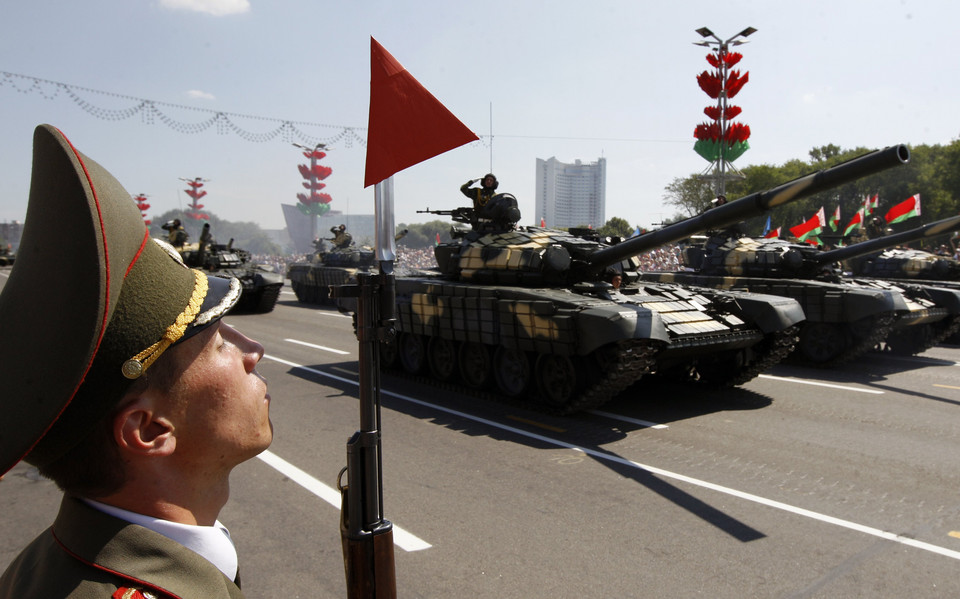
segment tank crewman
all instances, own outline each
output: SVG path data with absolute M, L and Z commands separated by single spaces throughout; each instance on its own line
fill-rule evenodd
M 352 244 L 352 235 L 347 232 L 344 224 L 341 224 L 337 227 L 331 227 L 331 232 L 335 237 L 331 240 L 335 249 L 344 249 L 348 247 Z
M 174 219 L 162 225 L 161 228 L 168 231 L 168 242 L 175 247 L 179 248 L 185 245 L 188 239 L 188 235 L 181 223 L 180 219 Z
M 475 212 L 479 212 L 493 196 L 499 184 L 496 178 L 492 173 L 488 173 L 481 179 L 473 179 L 462 185 L 460 189 L 462 193 L 473 201 L 473 207 Z M 477 188 L 470 187 L 479 180 L 481 183 L 481 187 Z
M 0 344 L 0 374 L 5 386 L 0 398 L 0 475 L 24 459 L 65 492 L 56 520 L 14 559 L 0 578 L 0 597 L 194 597 L 241 598 L 237 552 L 218 516 L 229 496 L 229 471 L 269 447 L 272 439 L 267 385 L 256 369 L 265 349 L 220 320 L 238 299 L 242 288 L 237 280 L 211 276 L 185 266 L 167 242 L 151 237 L 130 195 L 107 170 L 77 150 L 58 129 L 43 124 L 34 133 L 33 172 L 21 255 L 0 295 L 0 315 L 5 337 L 18 342 Z M 62 289 L 70 289 L 72 310 L 62 310 Z M 72 251 L 65 257 L 59 249 L 65 242 Z

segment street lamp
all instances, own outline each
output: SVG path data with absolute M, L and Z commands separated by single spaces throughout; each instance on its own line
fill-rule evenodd
M 714 173 L 719 169 L 719 173 L 712 176 L 717 179 L 716 191 L 718 196 L 725 195 L 725 187 L 727 163 L 735 160 L 739 153 L 727 154 L 728 117 L 727 104 L 728 97 L 736 94 L 740 87 L 734 86 L 729 93 L 727 87 L 729 66 L 736 61 L 728 63 L 725 59 L 729 46 L 738 46 L 748 42 L 744 39 L 758 30 L 752 27 L 748 27 L 724 41 L 707 27 L 702 27 L 695 30 L 704 39 L 693 43 L 699 46 L 713 48 L 717 58 L 712 63 L 717 67 L 719 90 L 714 89 L 709 92 L 707 88 L 703 89 L 717 99 L 716 111 L 712 116 L 719 126 L 719 155 L 713 164 Z M 738 126 L 731 134 L 735 136 L 743 132 Z M 740 112 L 739 108 L 734 107 L 736 111 L 733 116 Z M 749 130 L 745 129 L 746 135 L 749 136 Z M 730 168 L 736 171 L 731 163 Z M 740 84 L 746 81 L 745 77 Z M 706 71 L 702 76 L 707 76 Z M 712 59 L 708 55 L 708 61 Z M 745 142 L 745 138 L 739 141 Z
M 695 31 L 705 38 L 710 37 L 714 38 L 715 42 L 705 41 L 694 42 L 693 44 L 708 47 L 712 45 L 717 45 L 721 51 L 725 51 L 728 45 L 736 46 L 749 43 L 745 40 L 736 39 L 741 37 L 746 38 L 754 33 L 758 30 L 752 27 L 748 27 L 725 41 L 723 41 L 707 27 L 701 27 Z

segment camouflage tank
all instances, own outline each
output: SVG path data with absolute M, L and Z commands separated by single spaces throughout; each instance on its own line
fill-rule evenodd
M 296 297 L 301 303 L 320 304 L 333 304 L 330 294 L 330 287 L 355 282 L 357 272 L 368 272 L 375 264 L 374 252 L 371 248 L 353 245 L 351 239 L 347 239 L 344 247 L 335 247 L 328 250 L 324 242 L 331 239 L 317 239 L 317 251 L 307 260 L 289 265 L 287 274 Z M 395 240 L 399 240 L 408 233 L 404 230 L 398 233 Z
M 283 275 L 273 271 L 272 267 L 253 263 L 250 253 L 245 250 L 234 248 L 232 238 L 228 244 L 202 243 L 187 244 L 177 249 L 187 265 L 207 271 L 212 275 L 228 278 L 233 277 L 237 278 L 242 286 L 241 296 L 234 310 L 258 313 L 267 313 L 273 311 L 283 285 Z
M 800 338 L 793 358 L 817 366 L 834 366 L 858 357 L 881 343 L 900 353 L 915 353 L 929 347 L 929 341 L 941 337 L 954 327 L 960 298 L 949 290 L 902 286 L 879 280 L 844 277 L 834 263 L 850 253 L 849 247 L 825 253 L 807 244 L 778 239 L 757 239 L 739 236 L 736 232 L 716 227 L 704 243 L 688 246 L 682 253 L 685 271 L 668 273 L 644 273 L 644 281 L 675 282 L 721 289 L 740 289 L 795 298 L 803 306 L 806 318 L 800 329 Z M 905 147 L 884 150 L 906 163 L 910 156 Z M 734 205 L 753 196 L 749 196 L 727 205 Z M 714 209 L 700 216 L 706 218 Z
M 709 217 L 627 240 L 601 239 L 582 230 L 560 231 L 536 227 L 517 227 L 516 199 L 508 194 L 495 195 L 484 209 L 499 201 L 500 213 L 475 214 L 471 208 L 425 212 L 448 215 L 470 227 L 453 228 L 453 241 L 435 247 L 438 269 L 397 276 L 398 338 L 384 345 L 381 355 L 383 364 L 442 381 L 458 381 L 471 388 L 495 387 L 501 396 L 524 399 L 532 407 L 562 414 L 600 405 L 649 373 L 669 373 L 710 385 L 743 384 L 791 352 L 803 313 L 797 301 L 779 296 L 645 281 L 640 276 L 637 254 L 714 226 L 726 226 L 750 215 L 903 162 L 906 147 L 872 154 L 845 165 L 810 175 L 759 195 L 752 201 L 733 203 L 710 212 Z
M 919 240 L 928 240 L 960 229 L 960 215 L 931 223 L 906 231 L 874 238 L 849 247 L 848 252 L 837 257 L 843 261 L 845 269 L 858 278 L 878 279 L 903 288 L 927 290 L 943 288 L 953 291 L 960 291 L 960 262 L 949 256 L 939 255 L 916 249 L 893 247 Z M 952 325 L 952 331 L 947 331 L 947 322 L 935 327 L 907 329 L 893 340 L 893 350 L 905 351 L 912 347 L 925 348 L 946 340 L 952 343 L 960 343 L 960 324 Z

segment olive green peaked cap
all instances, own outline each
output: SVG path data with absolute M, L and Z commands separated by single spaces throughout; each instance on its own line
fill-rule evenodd
M 209 276 L 185 267 L 176 252 L 151 238 L 133 198 L 108 171 L 76 149 L 57 128 L 44 124 L 35 130 L 31 187 L 25 224 L 16 263 L 0 295 L 0 379 L 5 387 L 0 397 L 0 475 L 22 459 L 38 466 L 49 464 L 71 449 L 114 408 L 133 382 L 169 345 L 186 338 L 222 316 L 239 299 L 239 282 Z

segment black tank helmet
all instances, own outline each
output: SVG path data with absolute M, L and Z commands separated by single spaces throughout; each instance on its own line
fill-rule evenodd
M 486 188 L 485 182 L 488 177 L 493 179 L 493 184 L 489 189 L 496 190 L 499 184 L 499 183 L 495 175 L 491 173 L 487 173 L 481 180 L 481 185 Z

